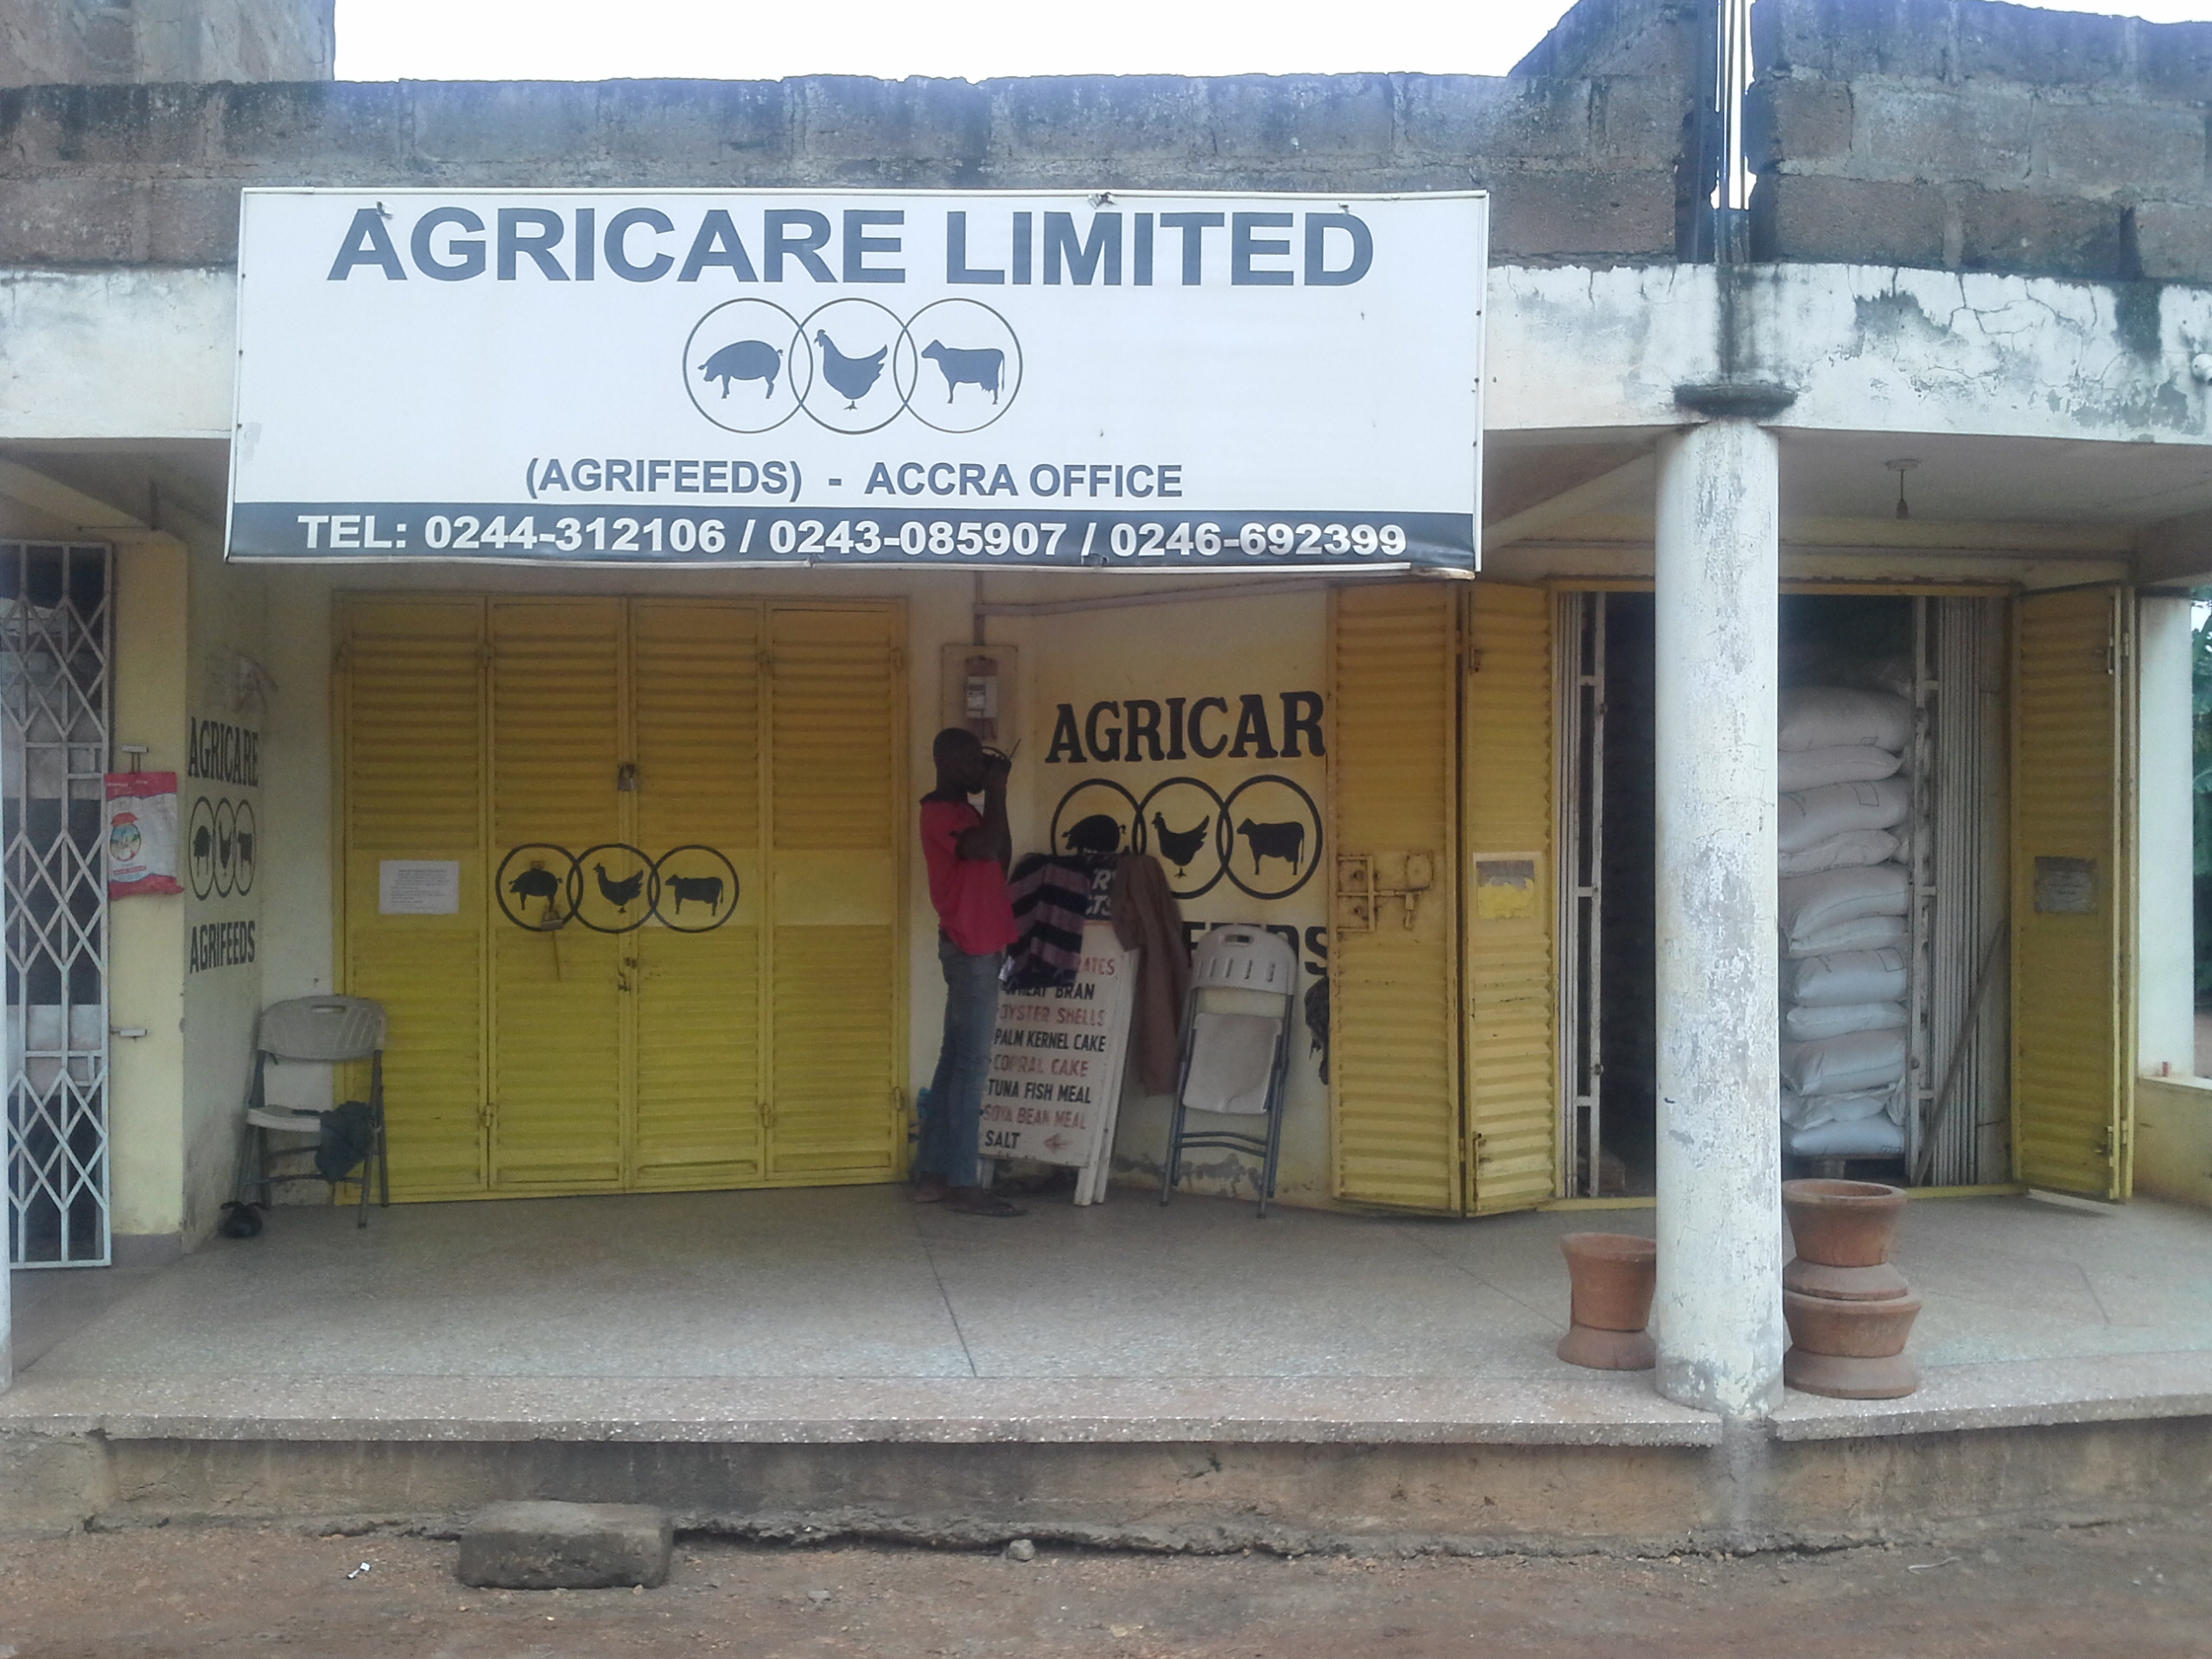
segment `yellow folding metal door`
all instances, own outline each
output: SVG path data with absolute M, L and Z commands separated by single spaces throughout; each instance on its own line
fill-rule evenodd
M 634 958 L 632 1184 L 649 1190 L 750 1185 L 762 1177 L 761 886 L 761 607 L 740 601 L 633 601 L 629 613 L 635 844 L 673 871 L 685 861 L 680 849 L 710 849 L 728 861 L 737 890 L 711 901 L 731 908 L 712 926 L 664 880 L 659 903 L 677 925 L 650 925 L 628 937 Z M 700 870 L 720 869 L 712 860 L 690 860 Z
M 903 1025 L 903 963 L 899 954 L 900 874 L 907 833 L 903 797 L 905 722 L 899 611 L 895 608 L 778 606 L 768 613 L 768 683 L 771 952 L 768 1178 L 782 1184 L 892 1179 L 904 1147 L 899 1044 Z
M 1479 581 L 1467 588 L 1461 725 L 1462 906 L 1464 918 L 1465 1057 L 1469 1211 L 1478 1215 L 1527 1208 L 1553 1198 L 1557 1178 L 1557 977 L 1555 875 L 1554 602 L 1543 589 Z
M 2018 1178 L 2040 1187 L 2114 1200 L 2128 1196 L 2133 1077 L 2127 962 L 2133 893 L 2128 861 L 2128 679 L 2132 668 L 2132 598 L 2126 588 L 2101 586 L 2025 595 L 2015 601 L 2012 868 L 2013 1148 Z
M 1410 582 L 1335 590 L 1331 600 L 1332 729 L 1329 747 L 1329 795 L 1334 877 L 1331 912 L 1331 1059 L 1334 1191 L 1342 1199 L 1446 1213 L 1463 1207 L 1458 971 L 1456 758 L 1459 594 L 1446 584 Z
M 340 777 L 341 976 L 346 991 L 381 1001 L 388 1016 L 385 1084 L 394 1195 L 403 1199 L 466 1196 L 485 1189 L 483 918 L 487 876 L 481 849 L 480 811 L 484 779 L 482 602 L 463 598 L 353 601 L 338 609 L 335 696 Z M 382 914 L 379 905 L 380 868 L 385 861 L 452 860 L 460 865 L 460 907 L 454 915 Z
M 555 930 L 526 929 L 494 915 L 490 926 L 492 1185 L 497 1190 L 575 1192 L 619 1189 L 624 1185 L 630 936 L 599 931 L 575 919 Z M 511 849 L 538 843 L 582 859 L 585 883 L 613 855 L 603 849 L 626 839 L 616 780 L 624 755 L 625 607 L 620 599 L 498 600 L 489 602 L 491 766 L 488 789 L 491 857 L 503 860 Z

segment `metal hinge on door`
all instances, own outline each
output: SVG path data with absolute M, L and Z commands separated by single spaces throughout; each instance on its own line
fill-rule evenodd
M 1409 931 L 1415 926 L 1420 898 L 1434 887 L 1434 855 L 1425 850 L 1403 853 L 1401 884 L 1385 887 L 1379 882 L 1376 868 L 1377 854 L 1339 853 L 1337 858 L 1336 896 L 1340 908 L 1337 926 L 1341 932 L 1372 932 L 1377 929 L 1382 901 L 1395 899 L 1402 902 L 1402 926 Z

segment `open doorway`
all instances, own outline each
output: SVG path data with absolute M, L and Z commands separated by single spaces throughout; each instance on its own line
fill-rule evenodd
M 1777 941 L 1783 992 L 1775 1034 L 1783 1052 L 1784 1160 L 1793 1173 L 1863 1173 L 1910 1185 L 1961 1185 L 2001 1178 L 2009 1165 L 2005 930 L 2004 606 L 1993 598 L 1854 593 L 1787 594 L 1781 601 L 1781 677 L 1784 695 L 1783 936 Z M 1572 1197 L 1646 1196 L 1656 1191 L 1654 610 L 1648 593 L 1580 593 L 1560 596 L 1560 836 L 1568 880 L 1562 883 L 1562 1192 Z M 1844 709 L 1876 715 L 1875 728 L 1827 732 Z

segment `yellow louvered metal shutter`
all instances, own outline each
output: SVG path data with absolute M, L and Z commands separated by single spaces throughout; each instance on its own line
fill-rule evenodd
M 2133 895 L 2126 862 L 2129 595 L 2124 588 L 2101 587 L 2026 595 L 2016 601 L 2013 713 L 2012 1024 L 2013 1141 L 2018 1178 L 2037 1186 L 2114 1200 L 2128 1196 L 2132 1100 L 2126 957 Z
M 1528 1208 L 1554 1196 L 1559 1111 L 1556 1081 L 1557 1014 L 1553 601 L 1543 590 L 1480 581 L 1468 591 L 1462 731 L 1462 908 L 1465 919 L 1465 1077 L 1471 1209 L 1478 1215 Z
M 466 599 L 345 602 L 336 618 L 340 646 L 336 715 L 341 755 L 342 988 L 385 1004 L 388 1018 L 385 1086 L 394 1197 L 406 1200 L 479 1194 L 485 1186 L 483 1121 L 482 915 L 487 875 L 481 853 L 483 605 Z M 379 915 L 379 866 L 384 860 L 455 860 L 461 864 L 461 912 L 453 917 Z M 347 1080 L 347 1091 L 358 1094 L 365 1080 Z
M 903 1138 L 899 1054 L 903 1020 L 903 963 L 899 952 L 900 870 L 908 830 L 904 803 L 905 709 L 899 645 L 904 615 L 894 607 L 819 607 L 778 605 L 769 609 L 769 849 L 772 918 L 768 1177 L 777 1182 L 887 1179 L 895 1175 Z
M 524 929 L 501 917 L 492 929 L 492 1185 L 505 1191 L 580 1192 L 618 1189 L 623 1183 L 625 968 L 634 936 L 595 931 L 575 920 L 551 932 Z M 490 853 L 495 863 L 525 843 L 545 843 L 583 858 L 582 880 L 590 885 L 613 854 L 589 851 L 621 840 L 617 789 L 625 639 L 624 604 L 619 600 L 501 600 L 490 602 L 491 680 Z
M 1332 703 L 1329 782 L 1335 878 L 1331 914 L 1331 1051 L 1334 1187 L 1340 1198 L 1428 1211 L 1457 1211 L 1462 1205 L 1454 777 L 1459 593 L 1442 583 L 1407 583 L 1336 589 L 1331 602 Z
M 639 963 L 635 996 L 633 1185 L 652 1190 L 755 1185 L 762 1176 L 761 885 L 761 607 L 752 603 L 688 600 L 632 601 L 630 615 L 636 843 L 658 859 L 683 847 L 711 847 L 728 860 L 738 881 L 734 912 L 709 931 L 648 926 L 630 937 Z M 677 895 L 663 886 L 663 910 L 677 914 Z

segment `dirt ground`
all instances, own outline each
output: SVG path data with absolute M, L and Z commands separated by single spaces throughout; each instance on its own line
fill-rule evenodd
M 1977 1534 L 1944 1544 L 1727 1558 L 1627 1559 L 1164 1557 L 1040 1548 L 1034 1560 L 864 1544 L 791 1549 L 680 1538 L 671 1581 L 658 1591 L 502 1592 L 468 1590 L 454 1580 L 454 1544 L 389 1534 L 332 1537 L 276 1529 L 180 1527 L 0 1545 L 0 1659 L 312 1652 L 320 1659 L 540 1659 L 640 1656 L 1023 1656 L 1025 1659 L 1342 1659 L 1342 1656 L 1740 1656 L 1891 1659 L 1892 1656 L 2205 1656 L 2212 1646 L 2212 1516 L 2150 1523 Z

